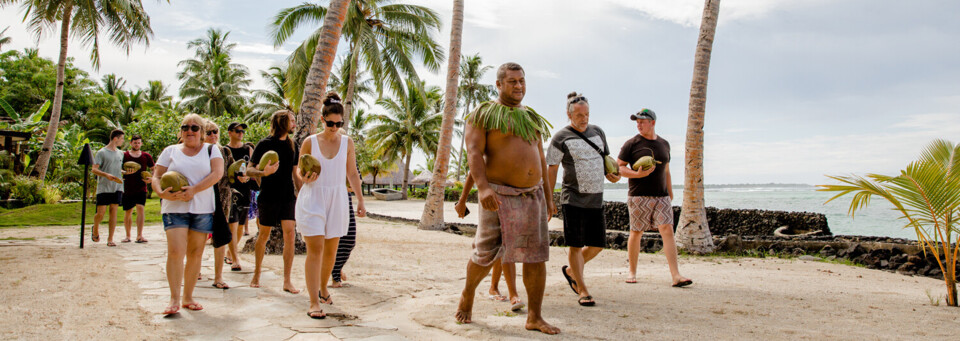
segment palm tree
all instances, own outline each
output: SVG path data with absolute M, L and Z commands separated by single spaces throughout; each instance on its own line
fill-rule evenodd
M 831 201 L 847 194 L 854 193 L 848 212 L 852 217 L 856 211 L 867 207 L 872 196 L 876 195 L 891 203 L 907 222 L 904 228 L 913 228 L 925 254 L 929 251 L 936 259 L 944 276 L 947 292 L 947 305 L 957 306 L 956 272 L 958 257 L 960 250 L 960 235 L 954 240 L 953 233 L 960 232 L 960 225 L 957 220 L 960 209 L 960 143 L 956 144 L 945 140 L 935 140 L 923 150 L 919 159 L 911 163 L 896 176 L 867 174 L 866 178 L 859 176 L 827 176 L 842 183 L 841 185 L 819 185 L 821 191 L 840 192 L 826 202 Z M 950 242 L 956 243 L 951 247 Z
M 493 85 L 487 84 L 481 84 L 480 82 L 486 72 L 493 68 L 491 65 L 484 66 L 482 59 L 478 54 L 471 56 L 466 56 L 460 65 L 460 72 L 462 79 L 460 84 L 459 93 L 465 106 L 463 113 L 464 118 L 470 111 L 472 105 L 488 101 L 497 94 L 496 89 Z M 467 173 L 464 166 L 468 163 L 458 159 L 458 163 L 456 179 L 459 180 L 461 175 L 465 175 Z M 465 155 L 464 148 L 463 130 L 460 131 L 461 138 L 460 155 Z
M 428 154 L 437 149 L 441 124 L 443 116 L 435 111 L 436 106 L 430 98 L 435 98 L 441 92 L 438 86 L 425 87 L 423 83 L 408 80 L 406 94 L 399 101 L 389 98 L 380 99 L 377 104 L 387 110 L 389 115 L 375 115 L 370 118 L 378 124 L 367 131 L 367 142 L 372 149 L 381 159 L 393 159 L 398 156 L 403 162 L 403 198 L 406 199 L 410 166 L 410 160 L 415 148 Z
M 443 200 L 445 196 L 445 188 L 455 121 L 456 121 L 456 106 L 458 90 L 463 23 L 463 0 L 453 0 L 453 13 L 451 31 L 451 40 L 449 53 L 451 57 L 448 61 L 448 70 L 439 146 L 435 154 L 435 163 L 432 167 L 432 178 L 427 195 L 426 201 L 418 229 L 440 230 L 445 228 L 443 216 Z M 433 160 L 428 159 L 428 168 Z
M 34 170 L 41 181 L 45 178 L 53 146 L 58 132 L 63 96 L 66 62 L 71 28 L 78 35 L 81 41 L 92 46 L 90 57 L 94 68 L 99 70 L 100 62 L 99 35 L 102 29 L 106 29 L 111 42 L 121 47 L 128 55 L 134 44 L 149 45 L 149 38 L 153 35 L 149 17 L 143 8 L 141 0 L 92 0 L 79 2 L 47 0 L 0 0 L 0 8 L 19 3 L 27 13 L 24 19 L 38 37 L 54 27 L 60 21 L 60 52 L 58 62 L 56 87 L 51 115 L 43 145 L 38 157 Z
M 122 91 L 126 84 L 126 81 L 122 77 L 118 77 L 112 73 L 103 76 L 102 79 L 101 92 L 108 95 L 112 96 L 116 96 L 118 92 Z
M 12 41 L 11 37 L 5 35 L 6 32 L 9 28 L 9 26 L 0 31 L 0 48 L 1 50 L 3 45 L 8 44 Z
M 329 9 L 323 19 L 323 25 L 317 34 L 318 38 L 313 50 L 313 54 L 305 83 L 299 114 L 297 118 L 297 129 L 295 137 L 295 142 L 300 143 L 308 136 L 316 131 L 317 123 L 320 117 L 324 94 L 334 61 L 349 3 L 349 0 L 330 0 Z
M 145 90 L 145 99 L 150 102 L 156 103 L 158 104 L 170 101 L 172 100 L 171 96 L 167 95 L 168 91 L 168 87 L 159 80 L 148 80 L 148 86 Z
M 240 114 L 243 108 L 250 100 L 244 95 L 252 81 L 248 77 L 247 68 L 239 64 L 231 63 L 232 59 L 230 54 L 237 44 L 226 42 L 230 32 L 224 33 L 217 29 L 209 28 L 206 37 L 194 40 L 187 44 L 188 48 L 195 48 L 195 58 L 181 61 L 178 65 L 184 68 L 177 75 L 179 79 L 184 81 L 180 89 L 180 95 L 184 100 L 184 105 L 198 113 L 213 116 L 220 116 L 226 113 L 236 116 Z
M 685 170 L 683 200 L 676 238 L 676 242 L 678 247 L 694 253 L 711 253 L 715 248 L 706 218 L 703 191 L 703 132 L 707 82 L 711 53 L 719 12 L 720 0 L 706 0 L 704 8 L 695 58 L 694 73 L 691 88 L 687 133 L 685 148 Z
M 344 94 L 345 120 L 349 122 L 355 95 L 356 73 L 361 63 L 370 71 L 378 92 L 382 94 L 384 86 L 388 85 L 398 97 L 403 95 L 399 93 L 404 87 L 405 79 L 419 80 L 411 57 L 416 56 L 430 71 L 437 71 L 444 56 L 441 48 L 432 37 L 433 32 L 439 30 L 440 18 L 436 12 L 424 6 L 401 4 L 390 4 L 394 0 L 355 0 L 350 5 L 343 23 L 343 32 L 349 45 L 348 63 L 351 72 L 347 78 L 347 90 Z M 302 25 L 320 22 L 328 10 L 319 4 L 304 3 L 297 6 L 281 10 L 275 17 L 271 25 L 274 44 L 279 48 Z M 320 31 L 315 31 L 289 58 L 291 87 L 290 92 L 299 94 L 307 61 L 311 60 Z
M 388 173 L 396 170 L 397 166 L 393 160 L 386 160 L 376 159 L 364 164 L 360 165 L 360 174 L 371 174 L 373 178 L 372 186 L 376 186 L 376 180 L 379 175 L 384 173 Z
M 371 107 L 365 98 L 378 98 L 375 82 L 369 76 L 368 71 L 358 70 L 355 74 L 354 88 L 352 92 L 354 95 L 354 104 L 360 104 L 366 107 Z M 331 75 L 327 88 L 341 94 L 347 94 L 349 85 L 347 81 L 353 71 L 350 64 L 341 59 L 338 67 L 336 67 L 337 72 Z M 351 122 L 347 122 L 347 126 L 351 125 L 353 120 L 352 115 L 357 112 L 357 105 L 353 105 L 350 117 Z
M 286 82 L 287 72 L 285 67 L 280 67 L 274 66 L 265 71 L 261 71 L 261 76 L 267 83 L 268 90 L 254 90 L 252 93 L 255 101 L 251 106 L 251 113 L 247 115 L 246 120 L 251 121 L 258 121 L 265 122 L 269 120 L 270 115 L 279 110 L 284 109 L 297 113 L 297 107 L 290 100 L 284 88 L 284 83 Z

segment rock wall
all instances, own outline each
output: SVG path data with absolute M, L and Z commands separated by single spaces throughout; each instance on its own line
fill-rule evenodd
M 773 211 L 750 209 L 720 209 L 712 207 L 706 207 L 706 213 L 711 233 L 715 236 L 736 235 L 763 235 L 772 236 L 775 230 L 786 225 L 789 232 L 798 233 L 820 231 L 817 235 L 831 235 L 825 215 L 818 213 L 800 212 Z M 625 202 L 605 201 L 603 205 L 606 229 L 610 230 L 629 231 L 629 213 Z M 680 208 L 675 206 L 673 210 L 674 216 L 674 230 L 679 222 Z M 558 208 L 558 212 L 555 217 L 562 219 L 562 211 Z M 559 206 L 559 196 L 555 196 L 554 200 Z
M 266 245 L 266 250 L 265 254 L 276 255 L 282 255 L 283 241 L 283 236 L 282 229 L 278 227 L 271 228 L 269 239 Z M 241 250 L 244 253 L 254 253 L 256 241 L 260 237 L 259 232 L 247 240 Z M 299 233 L 296 233 L 295 240 L 295 254 L 306 254 L 306 248 L 305 243 Z

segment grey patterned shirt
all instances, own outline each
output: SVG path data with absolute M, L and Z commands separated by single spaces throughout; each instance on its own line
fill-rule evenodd
M 546 155 L 546 161 L 548 165 L 562 165 L 563 171 L 561 203 L 584 208 L 601 208 L 603 200 L 604 168 L 604 162 L 600 153 L 572 131 L 569 126 L 561 129 L 552 139 Z M 609 152 L 604 133 L 598 126 L 589 125 L 582 134 L 607 153 Z

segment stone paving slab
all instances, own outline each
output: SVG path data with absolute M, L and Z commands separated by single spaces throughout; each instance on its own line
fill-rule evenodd
M 339 327 L 331 328 L 330 331 L 333 335 L 340 339 L 355 339 L 366 338 L 385 334 L 388 332 L 382 329 L 376 328 L 353 326 L 347 326 L 345 327 Z
M 289 329 L 273 325 L 269 326 L 263 327 L 235 334 L 234 337 L 244 341 L 254 341 L 277 340 L 285 340 L 294 336 L 298 333 Z
M 328 333 L 300 333 L 287 341 L 338 341 L 340 340 Z

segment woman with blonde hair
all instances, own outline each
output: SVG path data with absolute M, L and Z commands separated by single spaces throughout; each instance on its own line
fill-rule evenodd
M 222 156 L 219 148 L 211 148 L 209 154 L 206 150 L 208 145 L 203 142 L 205 120 L 197 114 L 188 114 L 183 118 L 178 136 L 181 143 L 166 147 L 158 158 L 151 185 L 161 199 L 161 213 L 167 241 L 167 257 L 166 272 L 171 295 L 170 304 L 163 313 L 168 315 L 178 313 L 181 307 L 193 310 L 204 309 L 192 296 L 200 269 L 202 255 L 206 236 L 212 232 L 215 207 L 214 186 L 221 177 L 223 172 Z M 180 191 L 173 192 L 171 187 L 162 188 L 161 177 L 169 171 L 179 172 L 187 181 L 188 185 L 182 187 Z M 184 286 L 181 298 L 181 281 Z
M 233 190 L 226 175 L 214 186 L 216 207 L 214 215 L 212 242 L 214 249 L 214 261 L 215 274 L 213 287 L 220 289 L 227 289 L 231 288 L 222 279 L 224 261 L 226 252 L 226 246 L 229 246 L 229 253 L 232 260 L 239 262 L 236 240 L 233 236 L 228 217 L 230 216 L 234 198 Z M 220 149 L 224 170 L 234 161 L 231 151 L 219 144 L 220 136 L 219 126 L 211 120 L 207 120 L 205 126 L 205 141 L 208 145 L 207 152 L 211 153 L 213 149 Z
M 357 216 L 365 217 L 364 201 L 360 189 L 361 182 L 357 169 L 354 143 L 352 139 L 337 132 L 344 122 L 344 110 L 337 93 L 327 93 L 321 114 L 324 124 L 322 132 L 306 137 L 300 148 L 300 154 L 316 158 L 320 165 L 320 173 L 309 172 L 302 174 L 299 167 L 295 169 L 304 184 L 300 191 L 296 206 L 296 220 L 297 228 L 306 243 L 307 254 L 305 262 L 305 275 L 310 304 L 307 316 L 316 319 L 324 319 L 326 315 L 320 307 L 321 303 L 333 304 L 327 288 L 327 283 L 333 269 L 340 237 L 347 235 L 349 220 L 349 204 L 345 181 L 349 181 L 357 200 Z

